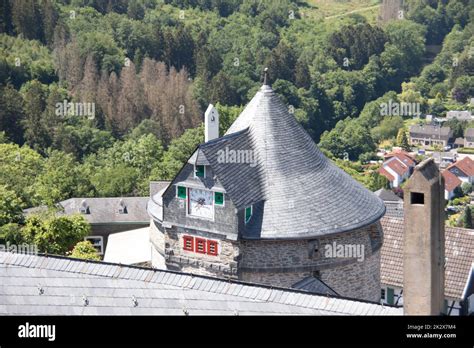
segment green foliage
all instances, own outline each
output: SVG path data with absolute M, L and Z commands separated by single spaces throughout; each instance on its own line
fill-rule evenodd
M 22 204 L 21 200 L 16 197 L 15 192 L 10 190 L 4 185 L 0 185 L 0 226 L 10 223 L 20 223 L 23 221 L 23 217 Z
M 382 29 L 378 27 L 373 27 L 369 24 L 365 23 L 361 23 L 351 26 L 345 26 L 330 35 L 328 44 L 329 48 L 329 52 L 339 66 L 358 70 L 368 63 L 370 56 L 374 55 L 378 55 L 383 51 L 385 43 L 387 39 Z
M 467 204 L 461 216 L 461 218 L 462 224 L 464 228 L 473 228 L 472 215 L 471 209 Z
M 0 84 L 5 84 L 8 80 L 17 88 L 29 80 L 36 79 L 44 83 L 50 83 L 56 79 L 53 60 L 51 54 L 46 47 L 42 46 L 38 41 L 30 40 L 26 40 L 19 37 L 12 37 L 0 32 Z
M 458 153 L 467 154 L 474 154 L 474 149 L 468 148 L 459 148 L 458 151 Z
M 377 143 L 383 140 L 395 138 L 401 128 L 402 129 L 404 126 L 404 122 L 402 116 L 386 116 L 382 121 L 379 126 L 372 129 L 371 133 L 374 140 Z
M 94 247 L 90 241 L 79 241 L 74 247 L 71 254 L 71 257 L 76 258 L 87 260 L 99 261 L 100 260 L 100 256 L 98 255 L 97 251 Z
M 4 185 L 9 190 L 14 192 L 16 197 L 20 199 L 23 207 L 30 207 L 33 205 L 34 197 L 34 191 L 32 185 L 35 181 L 39 173 L 41 173 L 43 169 L 43 160 L 41 156 L 27 146 L 20 147 L 15 144 L 0 144 L 0 185 Z
M 397 146 L 401 147 L 404 151 L 411 151 L 411 147 L 408 140 L 407 131 L 405 128 L 400 128 L 398 132 L 396 140 L 397 144 Z
M 463 193 L 463 195 L 467 195 L 471 193 L 472 189 L 472 184 L 469 183 L 469 182 L 465 182 L 461 185 L 461 189 Z
M 78 197 L 85 196 L 90 190 L 90 184 L 80 171 L 77 164 L 72 156 L 56 150 L 53 150 L 44 161 L 43 171 L 36 179 L 34 183 L 35 201 L 39 204 L 45 204 L 51 207 L 58 202 L 73 197 Z
M 53 215 L 40 217 L 36 214 L 27 218 L 26 223 L 22 230 L 23 239 L 27 243 L 37 245 L 40 252 L 64 255 L 73 248 L 75 244 L 84 239 L 90 232 L 90 225 L 81 215 L 69 216 L 55 216 Z
M 338 122 L 336 126 L 332 131 L 323 133 L 319 146 L 324 149 L 330 152 L 340 159 L 345 157 L 352 160 L 357 160 L 361 154 L 375 151 L 376 147 L 370 135 L 370 131 L 358 123 L 357 120 L 347 119 L 346 120 Z
M 179 171 L 196 149 L 198 145 L 204 142 L 204 127 L 202 124 L 200 127 L 188 130 L 180 137 L 172 141 L 168 149 L 163 156 L 163 161 L 162 165 L 154 169 L 151 174 L 150 180 L 165 179 L 171 180 Z
M 222 137 L 227 131 L 231 125 L 237 118 L 243 110 L 243 107 L 221 105 L 219 102 L 215 106 L 219 114 L 219 133 Z
M 22 227 L 20 224 L 14 223 L 9 223 L 2 226 L 0 226 L 0 240 L 3 239 L 5 243 L 9 243 L 11 245 L 20 245 L 24 243 L 23 236 L 21 232 Z

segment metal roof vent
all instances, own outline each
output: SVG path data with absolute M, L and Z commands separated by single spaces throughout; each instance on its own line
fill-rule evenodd
M 40 285 L 37 286 L 39 295 L 43 295 L 44 293 L 44 288 Z
M 120 199 L 119 203 L 118 212 L 120 214 L 128 214 L 127 208 L 124 202 L 123 203 L 123 199 Z
M 132 301 L 133 307 L 137 307 L 138 305 L 138 301 L 134 295 L 132 295 Z
M 81 201 L 80 212 L 82 214 L 90 214 L 90 210 L 88 205 L 85 199 Z
M 83 306 L 87 306 L 89 305 L 89 301 L 87 297 L 86 297 L 84 294 L 82 298 Z

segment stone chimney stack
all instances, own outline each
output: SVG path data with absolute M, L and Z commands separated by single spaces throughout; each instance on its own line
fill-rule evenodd
M 444 304 L 444 263 L 445 257 L 444 180 L 432 158 L 417 165 L 412 176 L 408 181 L 404 189 L 404 276 L 403 295 L 404 311 L 405 315 L 439 315 L 443 312 Z
M 211 104 L 210 103 L 205 113 L 205 142 L 207 142 L 215 139 L 219 137 L 219 115 L 216 108 Z

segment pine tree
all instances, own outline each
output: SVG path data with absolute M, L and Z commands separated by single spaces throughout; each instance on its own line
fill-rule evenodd
M 464 210 L 462 216 L 462 223 L 464 228 L 468 228 L 472 229 L 473 228 L 472 219 L 472 213 L 470 207 L 467 205 Z
M 407 131 L 403 128 L 402 128 L 398 131 L 397 138 L 397 145 L 401 147 L 403 150 L 407 151 L 411 151 L 411 148 L 409 144 L 406 132 Z

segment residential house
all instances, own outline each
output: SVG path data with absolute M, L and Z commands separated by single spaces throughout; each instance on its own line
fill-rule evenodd
M 450 171 L 445 169 L 442 173 L 443 178 L 444 176 L 445 184 L 445 198 L 446 200 L 450 200 L 455 197 L 455 193 L 456 189 L 457 188 L 461 186 L 462 182 L 459 178 Z
M 464 147 L 469 148 L 474 148 L 474 128 L 467 128 L 465 132 Z
M 459 111 L 455 110 L 457 111 L 448 111 L 446 116 L 448 120 L 455 119 L 459 120 L 460 121 L 470 121 L 473 119 L 470 111 Z
M 385 216 L 396 217 L 403 218 L 404 214 L 403 213 L 403 199 L 396 195 L 393 191 L 382 188 L 374 192 L 375 195 L 381 199 L 384 203 L 386 207 L 386 212 Z
M 446 226 L 445 239 L 445 258 L 446 262 L 445 271 L 445 313 L 449 315 L 466 315 L 474 313 L 474 235 L 474 229 L 455 228 Z M 403 267 L 404 223 L 403 219 L 391 217 L 383 217 L 382 222 L 384 233 L 384 241 L 381 254 L 381 297 L 383 303 L 393 305 L 403 305 Z
M 466 142 L 465 138 L 461 137 L 459 137 L 455 139 L 454 146 L 452 147 L 456 148 L 460 148 L 465 146 L 465 142 Z
M 97 249 L 100 255 L 103 255 L 107 246 L 108 236 L 111 234 L 146 227 L 150 224 L 149 217 L 147 213 L 147 204 L 150 197 L 112 197 L 108 198 L 72 198 L 60 202 L 56 205 L 58 209 L 58 215 L 69 215 L 80 214 L 91 224 L 91 234 L 84 239 L 91 241 Z M 43 206 L 24 210 L 26 215 L 34 214 L 48 209 Z
M 412 125 L 409 130 L 410 138 L 409 140 L 411 145 L 428 146 L 432 147 L 436 145 L 441 146 L 447 146 L 451 141 L 453 137 L 453 131 L 448 127 L 443 127 L 432 125 Z
M 379 171 L 379 173 L 387 178 L 390 183 L 390 187 L 399 187 L 405 180 L 409 178 L 416 164 L 415 160 L 405 151 L 399 151 L 390 153 L 385 156 L 386 159 Z
M 463 182 L 474 183 L 474 162 L 468 155 L 462 159 L 456 162 L 445 169 L 449 171 L 453 174 Z

